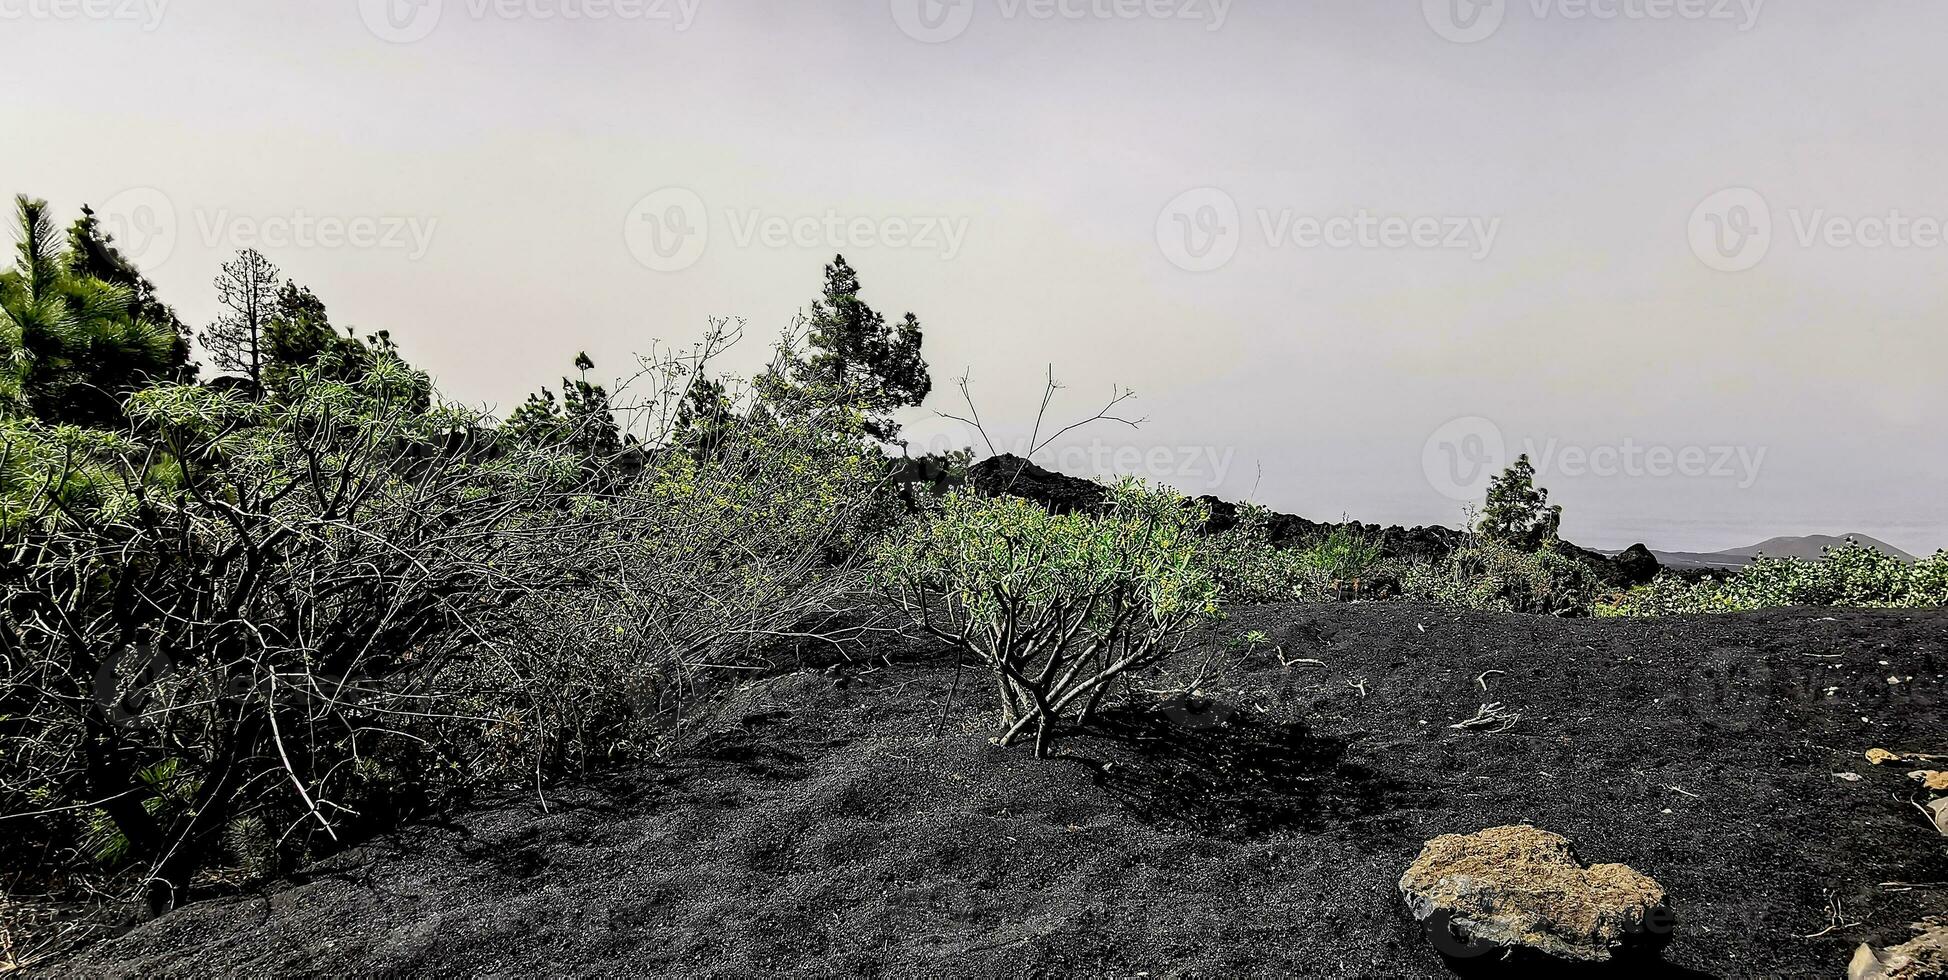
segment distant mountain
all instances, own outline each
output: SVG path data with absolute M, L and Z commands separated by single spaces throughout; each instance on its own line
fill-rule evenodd
M 1864 533 L 1838 536 L 1823 535 L 1789 536 L 1776 537 L 1752 546 L 1711 553 L 1653 551 L 1654 555 L 1665 565 L 1680 569 L 1735 569 L 1750 563 L 1759 556 L 1818 559 L 1826 548 L 1844 546 L 1849 540 L 1904 561 L 1915 561 L 1914 556 Z
M 1748 548 L 1729 550 L 1726 554 L 1750 557 L 1789 557 L 1811 559 L 1820 557 L 1824 549 L 1842 547 L 1850 540 L 1859 545 L 1872 548 L 1888 555 L 1910 562 L 1916 560 L 1914 556 L 1884 542 L 1866 535 L 1857 533 L 1843 536 L 1813 535 L 1794 537 L 1776 537 Z

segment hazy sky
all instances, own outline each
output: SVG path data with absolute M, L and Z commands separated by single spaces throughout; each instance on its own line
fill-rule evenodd
M 655 340 L 689 343 L 713 316 L 747 317 L 755 349 L 818 292 L 822 264 L 843 250 L 883 311 L 921 315 L 939 389 L 929 407 L 954 408 L 952 378 L 971 368 L 982 411 L 1005 445 L 1025 438 L 1046 364 L 1067 384 L 1057 416 L 1089 415 L 1117 383 L 1136 389 L 1143 429 L 1086 429 L 1043 458 L 1073 472 L 1116 469 L 1322 518 L 1453 524 L 1492 466 L 1531 446 L 1574 540 L 1593 546 L 1732 547 L 1778 533 L 1865 531 L 1917 552 L 1948 546 L 1948 61 L 1948 6 L 1934 0 L 1063 0 L 0 0 L 0 185 L 50 199 L 64 216 L 96 205 L 187 320 L 214 316 L 212 277 L 227 254 L 252 243 L 327 301 L 338 323 L 389 329 L 454 398 L 509 407 L 587 350 L 612 375 Z M 917 412 L 911 432 L 925 445 L 968 437 Z

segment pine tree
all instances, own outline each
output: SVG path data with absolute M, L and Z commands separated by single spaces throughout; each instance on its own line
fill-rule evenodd
M 861 282 L 842 255 L 826 268 L 823 296 L 812 305 L 809 341 L 813 353 L 793 366 L 793 379 L 802 394 L 813 398 L 838 400 L 861 407 L 868 415 L 868 432 L 888 442 L 896 439 L 900 427 L 890 419 L 891 410 L 920 404 L 932 390 L 929 368 L 921 353 L 923 338 L 920 321 L 910 311 L 898 324 L 889 326 L 883 316 L 860 298 Z
M 501 431 L 520 445 L 566 448 L 592 461 L 610 461 L 620 453 L 623 441 L 605 387 L 589 382 L 588 375 L 596 366 L 585 352 L 577 355 L 575 365 L 580 375 L 578 380 L 562 379 L 563 395 L 559 403 L 552 391 L 546 389 L 530 395 L 526 402 L 509 415 Z
M 89 256 L 67 246 L 50 215 L 46 201 L 21 196 L 15 199 L 19 236 L 14 267 L 0 273 L 0 414 L 30 414 L 45 421 L 103 427 L 119 423 L 123 396 L 149 383 L 174 379 L 187 370 L 187 357 L 172 323 L 157 321 L 152 286 L 145 294 L 126 282 L 102 279 L 92 271 L 107 254 L 120 259 L 89 226 L 82 243 L 109 249 L 104 255 Z M 123 261 L 117 278 L 142 280 Z
M 192 332 L 171 307 L 160 300 L 155 286 L 116 247 L 112 236 L 102 230 L 94 211 L 84 204 L 80 217 L 69 227 L 70 267 L 74 273 L 126 288 L 131 292 L 129 312 L 133 318 L 169 329 L 176 338 L 166 362 L 156 367 L 157 380 L 192 381 L 197 373 L 191 355 Z
M 215 283 L 219 300 L 226 310 L 204 333 L 203 340 L 217 369 L 243 375 L 258 393 L 264 390 L 267 343 L 266 332 L 278 308 L 279 269 L 255 249 L 244 249 L 230 262 L 223 265 Z
M 1562 506 L 1548 504 L 1549 490 L 1534 486 L 1535 470 L 1528 456 L 1524 453 L 1502 474 L 1492 481 L 1487 494 L 1486 506 L 1478 525 L 1479 533 L 1492 541 L 1529 550 L 1537 550 L 1556 541 L 1560 529 Z

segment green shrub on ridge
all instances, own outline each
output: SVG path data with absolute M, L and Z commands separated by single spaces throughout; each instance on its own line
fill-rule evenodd
M 1750 611 L 1772 608 L 1804 606 L 1879 608 L 1922 608 L 1948 606 L 1948 550 L 1912 563 L 1851 542 L 1845 546 L 1829 549 L 1818 559 L 1760 558 L 1725 579 L 1690 582 L 1669 573 L 1599 608 L 1598 615 L 1628 617 Z

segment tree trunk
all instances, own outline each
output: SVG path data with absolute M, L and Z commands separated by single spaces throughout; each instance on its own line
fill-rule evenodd
M 1009 679 L 1005 675 L 997 677 L 997 688 L 1001 702 L 1002 712 L 1002 722 L 1004 729 L 1012 726 L 1020 717 L 1018 698 Z
M 96 708 L 86 721 L 85 762 L 90 789 L 116 828 L 128 840 L 131 854 L 158 855 L 162 849 L 163 836 L 159 823 L 143 804 L 143 789 L 121 747 L 121 740 L 108 722 L 96 716 Z
M 1090 694 L 1078 719 L 1078 724 L 1086 726 L 1093 722 L 1098 712 L 1100 704 L 1110 685 L 1109 681 L 1099 684 Z
M 219 831 L 231 820 L 239 786 L 241 761 L 256 753 L 265 728 L 265 716 L 250 710 L 251 706 L 246 700 L 218 706 L 219 730 L 227 730 L 192 800 L 187 825 L 166 844 L 167 853 L 151 852 L 151 859 L 160 859 L 148 883 L 147 906 L 152 917 L 166 913 L 187 899 L 192 877 L 202 867 Z

